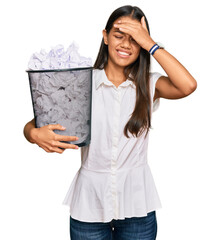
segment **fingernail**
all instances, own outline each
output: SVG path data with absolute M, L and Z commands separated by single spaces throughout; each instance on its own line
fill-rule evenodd
M 121 23 L 121 20 L 119 20 L 118 23 Z
M 114 23 L 114 27 L 117 27 L 119 25 L 115 24 Z
M 62 128 L 62 129 L 66 129 L 63 125 Z

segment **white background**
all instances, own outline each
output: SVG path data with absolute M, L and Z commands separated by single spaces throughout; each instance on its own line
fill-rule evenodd
M 220 81 L 218 72 L 219 66 L 219 22 L 220 22 L 218 1 L 194 1 L 190 0 L 178 1 L 173 0 L 143 1 L 108 1 L 98 0 L 92 1 L 46 0 L 8 1 L 0 5 L 1 42 L 0 46 L 1 88 L 1 121 L 0 200 L 0 239 L 45 240 L 51 239 L 56 240 L 69 239 L 69 209 L 62 202 L 72 180 L 80 165 L 80 150 L 67 150 L 61 155 L 55 153 L 51 154 L 47 153 L 37 146 L 27 142 L 23 135 L 23 128 L 26 122 L 33 118 L 33 113 L 28 78 L 26 71 L 30 56 L 35 52 L 39 52 L 41 48 L 48 50 L 58 44 L 63 44 L 66 48 L 74 41 L 79 44 L 81 55 L 92 58 L 95 62 L 101 41 L 102 33 L 108 18 L 115 8 L 128 4 L 139 6 L 145 13 L 149 22 L 152 38 L 164 44 L 167 50 L 183 64 L 197 81 L 198 87 L 194 93 L 185 98 L 177 100 L 161 99 L 160 107 L 154 114 L 152 121 L 153 128 L 150 139 L 149 148 L 149 162 L 161 200 L 163 208 L 157 211 L 158 229 L 157 240 L 195 240 L 220 239 L 219 225 L 220 219 L 220 197 L 219 192 L 220 176 L 219 172 L 220 168 L 219 137 L 220 132 L 219 97 Z M 153 58 L 152 70 L 167 75 Z

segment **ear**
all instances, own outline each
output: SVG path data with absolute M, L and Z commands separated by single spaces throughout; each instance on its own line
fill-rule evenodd
M 104 42 L 107 46 L 108 44 L 107 33 L 105 29 L 102 31 L 103 35 Z

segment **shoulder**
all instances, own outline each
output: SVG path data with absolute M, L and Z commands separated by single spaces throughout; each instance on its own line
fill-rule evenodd
M 155 85 L 157 80 L 162 76 L 163 76 L 161 73 L 157 72 L 150 72 L 150 79 L 154 84 Z
M 150 86 L 150 87 L 154 94 L 155 91 L 156 85 L 157 80 L 164 75 L 160 74 L 162 73 L 156 72 L 150 72 L 149 76 Z
M 102 69 L 93 69 L 93 77 L 97 78 L 95 77 L 101 77 L 99 76 L 103 75 L 103 71 L 105 70 Z
M 93 67 L 93 73 L 95 74 L 103 71 L 105 69 L 94 69 Z
M 161 73 L 157 72 L 150 72 L 150 84 L 151 92 L 153 97 L 153 101 L 154 101 L 158 98 L 159 98 L 158 92 L 156 88 L 156 84 L 159 78 L 163 77 L 163 75 Z

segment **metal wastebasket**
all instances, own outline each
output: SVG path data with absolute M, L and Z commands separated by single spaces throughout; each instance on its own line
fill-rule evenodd
M 50 124 L 60 124 L 66 128 L 64 131 L 60 130 L 54 130 L 54 132 L 62 135 L 75 136 L 79 137 L 78 141 L 66 142 L 69 143 L 74 144 L 80 147 L 90 144 L 91 138 L 91 121 L 92 99 L 92 67 L 86 67 L 82 68 L 61 69 L 39 70 L 26 70 L 27 74 L 28 72 L 35 121 L 35 126 L 38 128 Z

